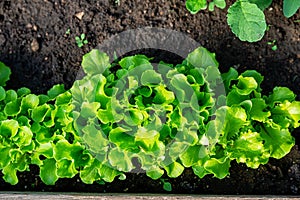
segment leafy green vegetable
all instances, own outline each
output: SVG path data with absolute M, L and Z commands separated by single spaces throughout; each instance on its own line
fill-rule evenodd
M 64 85 L 56 85 L 49 90 L 46 95 L 36 95 L 26 88 L 6 91 L 4 87 L 0 85 L 0 168 L 3 174 L 3 179 L 11 184 L 18 184 L 17 174 L 29 169 L 29 165 L 36 165 L 40 168 L 39 175 L 44 183 L 52 186 L 61 178 L 71 178 L 78 175 L 85 184 L 112 182 L 117 176 L 121 181 L 126 178 L 125 173 L 141 169 L 152 179 L 161 180 L 166 191 L 172 191 L 172 184 L 161 178 L 164 174 L 172 179 L 181 175 L 185 168 L 191 167 L 196 175 L 202 178 L 209 173 L 218 178 L 224 178 L 229 174 L 230 164 L 232 160 L 245 164 L 249 167 L 254 168 L 267 163 L 270 158 L 280 159 L 289 152 L 295 143 L 290 131 L 300 126 L 300 102 L 295 100 L 296 96 L 290 89 L 276 86 L 270 96 L 263 95 L 261 85 L 263 78 L 257 71 L 249 70 L 239 74 L 233 67 L 226 73 L 220 74 L 215 56 L 204 48 L 200 47 L 189 54 L 183 62 L 175 66 L 161 62 L 156 67 L 150 63 L 151 59 L 143 55 L 128 56 L 110 66 L 109 57 L 96 49 L 84 56 L 82 66 L 86 74 L 82 79 L 75 82 L 70 90 L 65 90 Z
M 91 75 L 97 74 L 101 74 L 110 66 L 109 62 L 109 58 L 106 54 L 94 49 L 94 50 L 83 56 L 82 66 L 86 74 Z

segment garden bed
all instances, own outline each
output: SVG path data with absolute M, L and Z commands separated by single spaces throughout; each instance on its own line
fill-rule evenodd
M 62 83 L 69 87 L 73 84 L 80 66 L 82 56 L 98 45 L 115 34 L 126 30 L 148 26 L 172 29 L 186 34 L 217 55 L 217 59 L 220 63 L 220 70 L 225 73 L 232 65 L 241 72 L 247 69 L 255 69 L 264 75 L 265 79 L 262 87 L 267 94 L 275 85 L 287 86 L 298 95 L 300 94 L 300 71 L 299 20 L 299 12 L 291 18 L 287 19 L 282 15 L 282 5 L 275 1 L 270 8 L 265 11 L 267 22 L 270 26 L 265 36 L 260 42 L 254 43 L 241 42 L 233 34 L 227 25 L 225 11 L 217 9 L 213 12 L 203 11 L 195 15 L 188 14 L 183 1 L 126 1 L 117 6 L 105 1 L 82 1 L 74 2 L 66 0 L 57 1 L 37 0 L 28 2 L 22 1 L 10 1 L 6 0 L 0 2 L 0 60 L 12 68 L 12 76 L 6 87 L 16 89 L 24 86 L 31 89 L 35 93 L 44 93 L 55 84 Z M 299 194 L 300 174 L 300 154 L 298 149 L 299 141 L 299 130 L 295 130 L 293 134 L 296 138 L 296 145 L 288 155 L 280 160 L 271 160 L 267 165 L 261 166 L 257 169 L 249 169 L 245 165 L 232 162 L 230 176 L 222 180 L 217 179 L 210 176 L 200 179 L 189 168 L 177 179 L 167 179 L 173 187 L 172 193 L 231 194 Z M 0 179 L 1 190 L 18 191 L 94 192 L 164 193 L 161 181 L 148 178 L 145 174 L 129 173 L 125 181 L 116 180 L 112 183 L 87 185 L 82 183 L 78 177 L 70 179 L 60 179 L 55 186 L 47 186 L 43 184 L 38 176 L 38 169 L 32 165 L 31 172 L 19 173 L 19 184 L 12 186 Z M 85 33 L 89 43 L 80 48 L 77 46 L 74 37 Z M 267 43 L 276 39 L 277 50 L 273 51 Z M 84 11 L 82 18 L 75 15 Z

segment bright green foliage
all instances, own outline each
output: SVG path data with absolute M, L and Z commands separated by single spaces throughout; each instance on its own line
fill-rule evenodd
M 266 25 L 265 15 L 264 15 L 263 11 L 271 5 L 272 0 L 237 0 L 229 7 L 227 17 L 227 22 L 230 27 L 235 35 L 242 41 L 255 42 L 261 40 L 267 28 Z M 191 14 L 195 14 L 201 10 L 205 10 L 208 4 L 208 11 L 214 11 L 215 6 L 223 10 L 226 6 L 226 0 L 214 0 L 210 1 L 206 0 L 186 0 L 186 8 Z M 300 4 L 300 0 L 283 0 L 283 12 L 286 17 L 291 17 L 299 10 Z M 273 44 L 272 50 L 276 50 L 277 46 Z
M 267 25 L 266 27 L 265 17 L 263 11 L 258 8 L 256 4 L 251 3 L 244 1 L 236 1 L 228 10 L 227 21 L 229 26 L 231 27 L 233 33 L 234 33 L 238 36 L 240 40 L 245 41 L 253 42 L 261 40 L 264 35 Z
M 88 39 L 87 41 L 86 36 L 84 33 L 79 36 L 76 36 L 75 39 L 76 43 L 79 48 L 83 47 L 85 44 L 88 44 Z
M 142 170 L 153 179 L 161 179 L 165 190 L 169 191 L 173 188 L 170 183 L 160 178 L 165 174 L 172 179 L 181 175 L 185 168 L 191 167 L 196 175 L 201 178 L 208 174 L 221 179 L 228 175 L 231 161 L 235 160 L 240 163 L 245 163 L 248 167 L 255 168 L 268 162 L 269 158 L 281 158 L 289 152 L 295 143 L 290 131 L 300 126 L 300 102 L 294 100 L 296 95 L 286 87 L 275 87 L 272 93 L 267 96 L 262 95 L 261 85 L 263 78 L 257 71 L 249 70 L 241 74 L 232 68 L 226 73 L 220 75 L 215 55 L 203 48 L 197 48 L 180 64 L 175 66 L 161 62 L 155 66 L 151 64 L 151 59 L 141 55 L 126 57 L 110 66 L 109 56 L 95 49 L 84 56 L 82 64 L 85 75 L 82 79 L 76 81 L 70 90 L 65 90 L 64 85 L 57 85 L 50 89 L 46 95 L 36 95 L 26 88 L 15 90 L 7 90 L 0 85 L 0 169 L 6 182 L 17 184 L 18 180 L 17 173 L 29 170 L 30 164 L 39 166 L 41 180 L 48 185 L 54 185 L 59 178 L 71 178 L 78 174 L 82 181 L 87 184 L 98 182 L 112 182 L 117 176 L 121 181 L 126 178 L 125 173 L 135 170 Z M 1 77 L 4 86 L 9 77 L 9 72 Z M 0 66 L 7 71 L 7 67 Z

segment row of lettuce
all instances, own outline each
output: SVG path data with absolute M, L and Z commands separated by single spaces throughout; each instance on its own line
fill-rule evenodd
M 111 182 L 117 177 L 122 180 L 126 178 L 126 173 L 133 172 L 145 173 L 153 179 L 160 179 L 165 173 L 168 177 L 175 178 L 181 175 L 185 168 L 191 167 L 196 175 L 201 178 L 208 174 L 212 174 L 218 178 L 225 178 L 229 173 L 230 163 L 233 159 L 240 163 L 246 163 L 247 167 L 255 168 L 268 162 L 269 158 L 281 158 L 289 152 L 295 143 L 290 131 L 299 126 L 300 114 L 300 102 L 295 101 L 295 94 L 286 87 L 275 87 L 270 95 L 262 95 L 261 83 L 264 79 L 257 71 L 249 70 L 239 75 L 233 67 L 226 73 L 220 75 L 215 55 L 200 47 L 192 52 L 182 63 L 175 66 L 162 62 L 155 64 L 151 63 L 151 59 L 141 55 L 129 56 L 111 64 L 107 55 L 97 50 L 93 50 L 84 56 L 82 64 L 85 76 L 75 82 L 70 90 L 65 90 L 63 85 L 56 85 L 45 94 L 35 95 L 27 88 L 21 88 L 17 90 L 5 89 L 5 84 L 9 79 L 10 69 L 0 62 L 0 167 L 5 181 L 11 184 L 18 184 L 17 172 L 29 171 L 31 165 L 38 165 L 39 175 L 44 184 L 53 185 L 60 178 L 71 178 L 78 174 L 81 180 L 87 184 L 98 182 Z

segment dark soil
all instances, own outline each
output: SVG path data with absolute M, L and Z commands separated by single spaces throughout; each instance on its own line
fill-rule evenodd
M 184 1 L 176 0 L 139 0 L 121 1 L 121 6 L 115 6 L 106 0 L 80 0 L 76 1 L 66 0 L 0 0 L 0 59 L 12 68 L 12 77 L 8 84 L 8 88 L 19 88 L 23 86 L 30 88 L 34 93 L 44 93 L 55 84 L 63 83 L 69 88 L 75 80 L 83 55 L 115 34 L 127 30 L 149 26 L 172 29 L 186 34 L 217 55 L 217 59 L 220 63 L 220 71 L 225 72 L 229 67 L 234 66 L 241 72 L 247 69 L 254 69 L 265 75 L 265 80 L 262 86 L 266 93 L 277 85 L 290 87 L 300 98 L 300 45 L 299 12 L 287 20 L 283 15 L 281 1 L 274 1 L 271 7 L 265 11 L 266 19 L 270 27 L 263 39 L 259 42 L 253 43 L 242 42 L 232 34 L 226 22 L 226 11 L 217 9 L 213 12 L 204 11 L 195 15 L 189 14 L 184 5 Z M 173 193 L 230 194 L 300 194 L 300 154 L 297 147 L 300 141 L 299 130 L 293 132 L 296 139 L 296 145 L 286 157 L 280 160 L 270 160 L 269 164 L 262 166 L 255 170 L 249 169 L 243 165 L 232 163 L 231 174 L 227 179 L 219 180 L 208 176 L 203 179 L 197 178 L 189 168 L 178 178 L 169 180 L 173 187 Z M 11 186 L 0 179 L 0 190 L 29 191 L 58 191 L 91 192 L 120 192 L 157 193 L 164 192 L 161 182 L 152 180 L 143 174 L 128 174 L 125 182 L 117 180 L 110 184 L 101 185 L 97 184 L 85 185 L 79 181 L 79 177 L 59 180 L 55 186 L 45 186 L 37 175 L 38 170 L 33 165 L 31 172 L 26 172 L 19 175 L 20 182 L 15 186 Z M 74 38 L 82 33 L 86 33 L 89 44 L 82 48 L 78 48 Z M 273 51 L 267 42 L 277 40 L 278 50 Z M 75 13 L 84 12 L 82 19 L 75 18 Z M 70 28 L 70 34 L 65 33 Z

